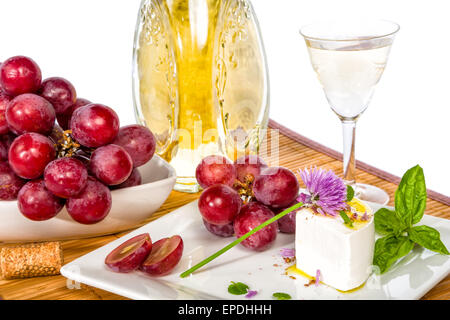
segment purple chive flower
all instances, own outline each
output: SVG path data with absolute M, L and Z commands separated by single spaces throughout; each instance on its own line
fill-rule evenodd
M 303 193 L 302 193 L 298 196 L 297 201 L 305 203 L 310 203 L 311 201 L 311 196 L 307 194 Z
M 368 214 L 366 213 L 368 212 L 364 212 L 363 216 L 361 218 L 362 221 L 367 221 L 369 218 Z
M 248 290 L 246 296 L 245 294 L 245 298 L 251 298 L 255 296 L 258 292 L 255 290 Z
M 317 287 L 320 283 L 320 279 L 321 273 L 319 269 L 316 271 L 315 286 Z
M 282 248 L 280 251 L 280 255 L 284 258 L 291 258 L 295 257 L 295 251 L 294 249 L 286 248 Z
M 304 183 L 309 194 L 300 194 L 297 200 L 304 203 L 308 206 L 315 208 L 318 213 L 325 215 L 337 216 L 341 210 L 345 210 L 347 207 L 346 201 L 347 191 L 346 186 L 341 178 L 340 178 L 331 170 L 326 171 L 325 169 L 315 168 L 300 170 L 299 171 L 300 176 Z

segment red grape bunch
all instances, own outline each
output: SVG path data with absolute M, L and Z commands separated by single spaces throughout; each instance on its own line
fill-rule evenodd
M 299 184 L 297 178 L 289 169 L 282 167 L 268 167 L 264 160 L 255 155 L 248 155 L 237 159 L 234 163 L 222 156 L 212 155 L 203 159 L 196 169 L 196 178 L 199 184 L 204 190 L 199 198 L 198 207 L 203 219 L 206 229 L 213 234 L 222 237 L 229 237 L 234 235 L 239 238 L 283 210 L 294 204 L 299 191 Z M 269 247 L 276 240 L 277 232 L 290 233 L 295 233 L 295 211 L 282 218 L 244 240 L 241 244 L 251 250 L 262 251 Z
M 114 110 L 107 106 L 79 98 L 73 85 L 64 78 L 54 77 L 43 80 L 40 68 L 33 59 L 23 56 L 14 56 L 0 64 L 0 200 L 8 201 L 17 199 L 20 212 L 26 217 L 35 221 L 43 221 L 54 217 L 66 206 L 67 211 L 74 220 L 83 224 L 92 224 L 102 221 L 109 213 L 112 205 L 111 190 L 141 185 L 142 179 L 137 168 L 150 161 L 155 151 L 155 138 L 150 130 L 143 126 L 135 125 L 120 127 L 119 119 Z

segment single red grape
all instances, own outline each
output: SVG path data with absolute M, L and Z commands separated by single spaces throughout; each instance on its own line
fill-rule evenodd
M 3 161 L 0 164 L 0 200 L 14 200 L 17 198 L 17 194 L 26 182 L 26 181 L 17 176 L 10 167 L 7 162 Z
M 218 225 L 224 225 L 232 222 L 241 209 L 242 201 L 238 193 L 232 188 L 226 185 L 217 184 L 206 189 L 202 192 L 198 202 L 199 210 L 203 217 L 203 219 L 210 223 Z
M 19 176 L 25 179 L 35 179 L 41 176 L 44 172 L 44 170 L 48 163 L 55 159 L 56 153 L 53 142 L 43 135 L 35 133 L 26 133 L 15 139 L 8 152 L 10 165 L 14 172 Z
M 275 208 L 279 208 L 286 207 L 295 200 L 298 195 L 299 189 L 299 184 L 297 179 L 293 173 L 289 169 L 282 167 L 270 167 L 263 170 L 260 176 L 254 181 L 253 190 L 255 196 L 258 201 L 268 206 Z
M 281 218 L 277 220 L 278 222 L 278 227 L 280 232 L 290 234 L 294 234 L 296 229 L 296 216 L 297 212 L 301 209 L 298 209 L 293 211 Z M 280 213 L 286 209 L 298 203 L 297 201 L 294 201 L 285 208 L 271 208 L 275 215 L 276 215 Z
M 239 238 L 274 216 L 273 212 L 269 208 L 258 202 L 251 202 L 243 206 L 239 214 L 234 221 L 234 229 L 236 237 Z M 263 228 L 240 243 L 250 249 L 257 251 L 262 251 L 268 248 L 276 239 L 278 228 L 276 221 Z
M 10 130 L 19 135 L 28 132 L 34 132 L 46 135 L 52 132 L 55 121 L 55 112 L 53 106 L 46 99 L 34 94 L 23 94 L 14 98 L 9 104 L 6 110 L 6 117 Z
M 66 109 L 66 111 L 60 114 L 57 114 L 57 120 L 59 125 L 65 130 L 66 130 L 70 129 L 69 124 L 70 126 L 70 121 L 72 117 L 73 112 L 78 109 L 86 105 L 90 104 L 92 103 L 88 100 L 81 98 L 77 98 L 76 102 L 73 105 Z
M 41 71 L 38 65 L 30 58 L 22 56 L 16 56 L 10 58 L 3 62 L 0 68 L 0 86 L 8 95 L 16 96 L 25 93 L 34 93 L 39 89 L 42 79 Z
M 107 185 L 117 185 L 126 181 L 131 174 L 133 167 L 133 163 L 131 157 L 125 150 L 125 149 L 117 145 L 111 144 L 99 148 L 94 151 L 91 156 L 90 166 L 90 170 L 93 174 L 96 177 Z
M 110 190 L 103 184 L 94 178 L 88 176 L 88 180 L 86 186 L 82 192 L 76 196 L 68 199 L 66 205 L 67 210 L 71 217 L 76 221 L 83 224 L 94 224 L 99 222 L 107 216 L 112 206 L 112 200 Z
M 47 79 L 43 81 L 39 90 L 39 94 L 44 98 L 50 102 L 53 106 L 57 115 L 62 114 L 76 102 L 76 91 L 73 85 L 67 80 L 63 78 L 57 77 L 53 77 Z
M 103 146 L 112 142 L 117 136 L 119 129 L 119 119 L 116 113 L 109 107 L 99 104 L 89 104 L 74 111 L 70 122 L 70 126 L 73 136 L 78 142 L 84 146 L 92 148 Z
M 196 177 L 197 181 L 201 187 L 205 189 L 213 185 L 218 184 L 224 184 L 232 187 L 236 179 L 236 169 L 233 163 L 229 160 L 222 156 L 216 155 L 212 155 L 203 159 L 197 167 L 196 170 Z
M 149 161 L 153 157 L 155 150 L 156 141 L 154 136 L 152 132 L 147 128 L 143 126 L 139 125 L 131 125 L 120 128 L 119 132 L 116 138 L 112 143 L 123 147 L 129 154 L 133 160 L 133 164 L 135 168 L 143 165 Z
M 42 179 L 27 182 L 19 192 L 18 197 L 18 205 L 19 209 L 24 216 L 31 220 L 38 221 L 44 221 L 52 218 L 58 214 L 64 206 L 64 200 L 55 196 L 45 188 L 45 183 Z
M 120 189 L 127 188 L 137 186 L 142 184 L 142 178 L 140 173 L 136 167 L 132 172 L 128 179 L 124 182 L 118 185 L 112 186 L 113 191 L 114 190 L 116 189 Z
M 283 233 L 291 234 L 295 234 L 296 226 L 296 212 L 290 212 L 290 213 L 278 220 L 279 231 Z
M 60 158 L 49 163 L 45 169 L 44 174 L 45 187 L 55 195 L 62 198 L 69 198 L 75 196 L 81 192 L 86 185 L 88 175 L 88 171 L 82 162 L 73 158 Z
M 9 103 L 12 99 L 13 98 L 0 90 L 0 135 L 8 134 L 9 130 L 8 124 L 6 118 L 6 110 Z
M 255 179 L 260 175 L 260 171 L 268 167 L 264 160 L 260 157 L 256 155 L 247 155 L 237 159 L 234 164 L 236 168 L 237 178 L 240 181 L 244 183 L 246 182 L 246 178 L 249 174 Z
M 204 223 L 206 229 L 211 233 L 217 236 L 227 238 L 225 237 L 230 237 L 234 235 L 234 226 L 233 222 L 223 225 L 218 225 L 212 224 L 203 219 L 203 223 Z

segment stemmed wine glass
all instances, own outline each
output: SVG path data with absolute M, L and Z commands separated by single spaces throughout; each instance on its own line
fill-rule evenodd
M 334 22 L 319 22 L 302 27 L 300 31 L 306 42 L 312 65 L 321 83 L 330 106 L 342 122 L 344 147 L 343 158 L 344 179 L 346 183 L 352 185 L 360 199 L 383 204 L 389 203 L 389 196 L 385 191 L 375 186 L 355 182 L 355 131 L 357 119 L 366 110 L 373 94 L 375 86 L 383 74 L 394 38 L 399 29 L 399 24 L 383 20 L 369 21 L 355 21 L 347 20 Z

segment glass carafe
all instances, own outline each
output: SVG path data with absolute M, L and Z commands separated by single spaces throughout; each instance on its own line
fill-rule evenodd
M 223 154 L 233 161 L 241 155 L 257 153 L 267 128 L 269 107 L 269 87 L 265 55 L 257 21 L 250 3 L 246 0 L 142 0 L 140 8 L 135 37 L 133 60 L 133 91 L 136 116 L 139 123 L 148 126 L 153 132 L 157 140 L 157 154 L 173 165 L 178 174 L 176 190 L 196 193 L 199 189 L 195 179 L 195 168 L 202 158 L 211 154 Z

